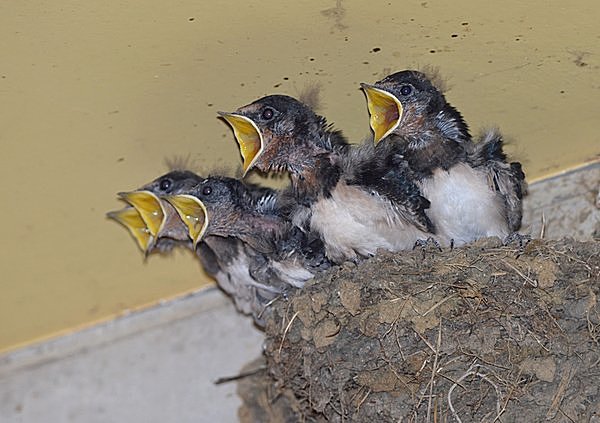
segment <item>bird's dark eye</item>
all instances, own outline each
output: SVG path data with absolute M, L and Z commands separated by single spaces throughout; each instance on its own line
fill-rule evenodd
M 265 108 L 262 113 L 261 117 L 265 120 L 269 120 L 273 118 L 274 112 L 275 111 L 271 108 Z
M 407 96 L 411 94 L 412 92 L 412 87 L 409 85 L 405 85 L 400 88 L 400 94 L 404 96 Z
M 202 191 L 202 194 L 206 196 L 210 195 L 212 192 L 212 187 L 209 186 L 205 186 Z
M 172 181 L 169 179 L 162 179 L 159 184 L 159 188 L 163 191 L 165 191 L 169 189 L 172 185 Z

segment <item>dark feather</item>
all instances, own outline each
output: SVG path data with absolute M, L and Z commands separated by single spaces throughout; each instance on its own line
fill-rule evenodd
M 413 224 L 422 230 L 434 234 L 436 229 L 424 210 L 430 207 L 430 201 L 422 196 L 416 181 L 415 174 L 401 153 L 401 144 L 387 143 L 374 150 L 372 143 L 368 142 L 357 148 L 363 149 L 362 159 L 353 163 L 352 178 L 348 180 L 350 184 L 359 185 L 374 191 L 379 195 L 385 197 L 395 206 L 406 221 Z
M 514 232 L 518 231 L 521 225 L 522 217 L 522 198 L 527 192 L 527 184 L 525 180 L 525 175 L 519 162 L 506 163 L 506 155 L 503 149 L 504 140 L 501 134 L 498 130 L 493 129 L 485 132 L 480 136 L 479 142 L 475 144 L 471 153 L 468 157 L 468 161 L 472 166 L 486 169 L 489 177 L 493 183 L 493 187 L 503 199 L 506 209 L 506 216 L 510 230 Z

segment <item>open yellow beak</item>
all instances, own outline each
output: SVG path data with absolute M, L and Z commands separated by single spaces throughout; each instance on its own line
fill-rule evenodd
M 107 213 L 107 217 L 113 219 L 127 228 L 136 241 L 140 249 L 146 254 L 153 244 L 154 239 L 140 215 L 136 209 L 132 207 L 126 207 L 124 209 Z
M 139 191 L 135 191 L 123 193 L 119 193 L 119 196 L 133 206 L 138 212 L 141 218 L 145 223 L 151 235 L 155 237 L 160 231 L 164 223 L 166 213 L 160 200 L 153 192 L 141 190 Z
M 370 85 L 362 83 L 361 86 L 367 96 L 368 108 L 370 115 L 370 125 L 374 132 L 374 142 L 376 145 L 384 138 L 397 128 L 400 122 L 403 112 L 403 107 L 400 101 L 393 95 L 385 91 Z
M 243 165 L 244 175 L 251 169 L 255 162 L 262 152 L 263 148 L 263 141 L 261 132 L 253 121 L 245 116 L 233 113 L 219 112 L 219 115 L 225 119 L 230 124 L 233 129 L 235 137 L 239 145 L 240 152 L 244 161 Z
M 162 197 L 173 206 L 182 220 L 187 225 L 189 235 L 193 242 L 194 249 L 201 240 L 207 228 L 208 222 L 208 215 L 205 205 L 197 198 L 191 195 L 184 194 L 180 195 L 167 196 Z

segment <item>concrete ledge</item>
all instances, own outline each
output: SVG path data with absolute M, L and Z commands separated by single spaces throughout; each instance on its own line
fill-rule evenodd
M 240 403 L 235 393 L 235 383 L 213 385 L 218 377 L 236 375 L 245 362 L 259 355 L 263 336 L 253 325 L 251 320 L 236 313 L 229 299 L 216 289 L 210 289 L 167 304 L 121 318 L 109 323 L 8 354 L 0 359 L 0 422 L 232 422 L 237 421 L 237 409 Z
M 600 161 L 547 179 L 530 184 L 529 193 L 524 202 L 524 210 L 523 233 L 529 233 L 535 238 L 539 238 L 542 231 L 546 239 L 556 239 L 567 236 L 577 239 L 589 239 L 595 231 L 600 234 Z

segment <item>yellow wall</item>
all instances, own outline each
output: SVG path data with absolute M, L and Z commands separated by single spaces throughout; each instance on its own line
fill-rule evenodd
M 430 64 L 439 66 L 450 82 L 449 98 L 464 114 L 473 128 L 497 123 L 515 141 L 513 151 L 523 161 L 530 180 L 598 157 L 600 142 L 597 122 L 600 108 L 600 3 L 596 0 L 572 2 L 546 1 L 340 1 L 167 1 L 89 2 L 66 0 L 3 1 L 0 5 L 0 181 L 2 229 L 0 263 L 0 352 L 198 288 L 205 283 L 197 263 L 186 253 L 144 260 L 125 230 L 104 218 L 105 211 L 121 207 L 114 193 L 134 188 L 164 172 L 163 158 L 188 155 L 207 169 L 238 166 L 240 162 L 234 140 L 225 124 L 216 119 L 215 111 L 233 109 L 269 92 L 297 94 L 308 81 L 323 83 L 324 113 L 355 141 L 368 133 L 368 117 L 359 81 L 374 82 L 385 71 Z

